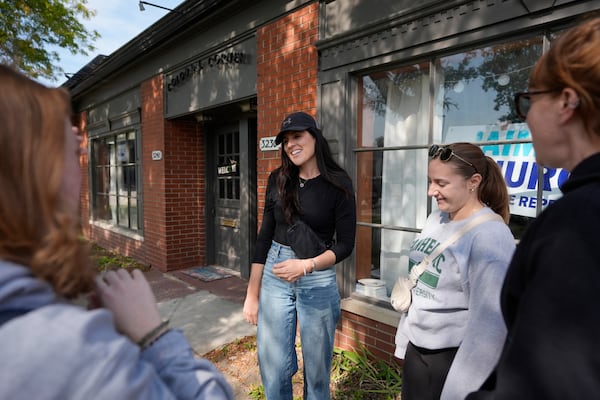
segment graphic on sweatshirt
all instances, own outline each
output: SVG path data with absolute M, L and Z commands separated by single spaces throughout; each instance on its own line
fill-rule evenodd
M 424 272 L 420 275 L 419 279 L 423 284 L 432 289 L 437 288 L 441 272 L 440 265 L 445 259 L 443 252 L 435 258 Z M 436 239 L 427 237 L 429 238 L 421 238 L 414 241 L 410 248 L 411 252 L 415 251 L 429 255 L 441 244 Z M 409 273 L 417 263 L 417 262 L 409 258 Z

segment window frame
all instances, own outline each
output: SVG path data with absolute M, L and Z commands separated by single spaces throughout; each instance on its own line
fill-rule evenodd
M 141 157 L 141 134 L 139 126 L 127 126 L 129 127 L 96 135 L 89 138 L 88 156 L 89 164 L 89 191 L 90 195 L 89 202 L 91 222 L 106 229 L 114 230 L 127 235 L 143 236 L 143 198 L 142 193 L 143 181 Z M 114 190 L 110 190 L 111 180 L 110 176 L 114 170 L 121 169 L 122 174 L 125 167 L 133 167 L 136 193 L 133 197 L 129 186 L 125 195 L 120 192 L 118 178 L 114 182 L 116 186 Z M 133 161 L 129 160 L 123 165 L 119 165 L 117 158 L 117 146 L 121 135 L 125 135 L 126 143 L 130 135 L 134 136 L 133 140 L 134 144 Z M 109 154 L 110 159 L 108 164 L 98 164 L 97 156 L 94 151 L 94 145 L 100 141 L 106 142 L 106 140 L 112 140 L 115 147 L 114 155 Z M 117 220 L 98 217 L 99 196 L 106 196 L 109 205 L 111 196 L 116 199 L 116 210 L 111 213 Z M 100 168 L 109 168 L 108 192 L 98 193 L 99 185 L 96 172 Z M 119 200 L 123 198 L 127 199 L 126 206 L 127 223 L 122 225 Z M 132 226 L 134 213 L 137 220 L 137 228 Z M 135 207 L 131 203 L 131 199 L 135 199 Z

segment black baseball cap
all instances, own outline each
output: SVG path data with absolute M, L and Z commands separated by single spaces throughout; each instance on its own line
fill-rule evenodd
M 316 122 L 313 117 L 308 114 L 304 112 L 294 112 L 296 113 L 289 114 L 283 121 L 279 132 L 276 137 L 275 142 L 278 146 L 282 142 L 285 133 L 291 131 L 302 131 L 307 130 L 314 136 L 320 132 L 317 126 Z

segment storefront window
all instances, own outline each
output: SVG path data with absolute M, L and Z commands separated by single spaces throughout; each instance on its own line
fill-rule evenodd
M 136 134 L 134 130 L 126 133 L 105 136 L 91 140 L 92 152 L 92 217 L 95 221 L 99 221 L 130 230 L 136 232 L 140 230 L 140 211 L 138 205 L 138 177 L 139 165 L 137 151 Z
M 513 93 L 527 90 L 529 75 L 534 64 L 544 50 L 542 36 L 496 45 L 434 59 L 430 62 L 360 76 L 360 83 L 357 146 L 357 198 L 358 206 L 356 292 L 385 301 L 397 277 L 407 273 L 410 244 L 422 227 L 427 216 L 437 205 L 427 197 L 427 150 L 430 145 L 466 141 L 480 145 L 485 154 L 498 162 L 504 174 L 510 197 L 511 218 L 510 227 L 517 240 L 530 219 L 535 217 L 541 210 L 560 196 L 559 186 L 567 177 L 566 171 L 539 168 L 536 163 L 530 132 L 524 121 L 518 120 L 513 107 Z M 365 287 L 366 283 L 385 284 L 386 292 Z
M 427 216 L 426 207 L 427 175 L 423 165 L 428 139 L 431 100 L 429 63 L 423 63 L 362 77 L 362 95 L 358 141 L 359 145 L 357 157 L 358 184 L 357 199 L 358 208 L 357 251 L 357 280 L 374 279 L 392 282 L 397 275 L 398 266 L 407 262 L 407 250 L 414 237 L 418 227 L 422 226 Z M 379 295 L 387 295 L 378 290 Z M 357 289 L 364 289 L 360 284 Z

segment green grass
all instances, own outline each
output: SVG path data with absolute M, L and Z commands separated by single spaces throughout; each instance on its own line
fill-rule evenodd
M 101 247 L 95 243 L 90 243 L 91 256 L 97 266 L 99 272 L 120 268 L 139 269 L 146 271 L 150 268 L 136 261 L 131 257 L 123 256 Z
M 335 348 L 332 366 L 331 380 L 332 386 L 332 399 L 337 400 L 389 400 L 400 399 L 402 381 L 398 365 L 390 365 L 384 361 L 375 357 L 367 348 L 361 345 L 357 350 L 352 351 Z

